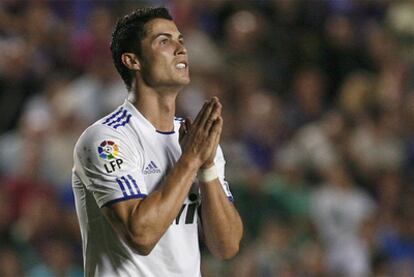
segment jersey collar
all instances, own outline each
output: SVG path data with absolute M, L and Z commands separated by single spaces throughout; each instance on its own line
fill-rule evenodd
M 145 118 L 135 106 L 134 106 L 127 98 L 124 103 L 124 107 L 132 114 L 137 118 L 140 123 L 141 124 L 142 124 L 147 128 L 153 130 L 155 134 L 156 133 L 164 135 L 168 135 L 175 134 L 175 123 L 174 126 L 174 131 L 168 132 L 166 132 L 158 131 L 147 118 Z

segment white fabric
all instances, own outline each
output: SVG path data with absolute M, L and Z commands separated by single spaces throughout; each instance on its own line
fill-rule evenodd
M 182 211 L 148 256 L 141 256 L 128 247 L 113 229 L 101 212 L 100 208 L 124 200 L 136 198 L 143 198 L 162 185 L 165 176 L 182 154 L 178 141 L 179 120 L 174 121 L 174 132 L 160 133 L 154 127 L 130 102 L 126 101 L 116 111 L 92 125 L 83 133 L 75 147 L 74 155 L 73 184 L 77 213 L 82 233 L 85 276 L 192 276 L 200 276 L 200 259 L 198 229 L 199 220 L 197 212 L 200 202 L 199 191 L 197 181 L 184 202 Z M 227 196 L 232 200 L 232 196 L 224 177 L 224 169 L 225 161 L 220 147 L 215 160 L 220 181 Z
M 364 222 L 372 216 L 375 210 L 375 205 L 372 199 L 364 192 L 355 188 L 343 189 L 337 187 L 331 184 L 325 184 L 314 192 L 311 200 L 312 216 L 322 240 L 326 246 L 328 266 L 332 272 L 341 273 L 347 276 L 370 276 L 369 252 L 367 247 L 360 235 L 360 229 Z
M 218 178 L 218 176 L 216 166 L 215 167 L 214 165 L 209 168 L 205 169 L 200 169 L 197 177 L 200 182 L 209 182 L 214 180 Z

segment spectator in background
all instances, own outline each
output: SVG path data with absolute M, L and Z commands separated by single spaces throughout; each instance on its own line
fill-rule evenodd
M 87 124 L 94 122 L 97 118 L 109 112 L 127 96 L 122 82 L 119 78 L 112 64 L 111 55 L 108 45 L 110 44 L 110 37 L 114 20 L 113 16 L 108 8 L 104 7 L 99 7 L 92 10 L 88 21 L 87 28 L 76 33 L 72 40 L 72 47 L 74 62 L 75 66 L 83 73 L 67 85 L 67 90 L 64 94 L 66 102 L 71 102 L 74 112 L 81 116 Z
M 283 130 L 282 112 L 280 100 L 269 92 L 258 88 L 244 97 L 245 102 L 242 105 L 239 112 L 240 116 L 243 120 L 241 134 L 245 149 L 249 156 L 249 160 L 252 161 L 251 166 L 262 172 L 268 172 L 272 167 L 274 154 L 277 150 L 279 143 L 282 139 L 284 128 Z
M 29 65 L 26 61 L 32 58 L 30 51 L 30 47 L 27 42 L 16 38 L 9 38 L 7 39 L 0 40 L 0 73 L 0 107 L 3 112 L 9 116 L 5 117 L 2 117 L 0 121 L 0 133 L 2 133 L 16 127 L 18 120 L 20 117 L 25 103 L 30 97 L 36 93 L 40 86 L 39 81 L 30 71 Z
M 333 165 L 325 169 L 324 176 L 325 178 L 321 186 L 314 190 L 311 202 L 311 215 L 317 229 L 321 237 L 321 241 L 326 251 L 327 264 L 330 274 L 336 275 L 353 276 L 368 276 L 371 274 L 370 261 L 370 254 L 368 244 L 361 235 L 362 228 L 371 222 L 375 214 L 375 204 L 369 196 L 355 184 L 343 165 L 339 164 Z
M 307 124 L 321 119 L 322 115 L 326 110 L 326 103 L 325 102 L 327 98 L 326 87 L 326 80 L 324 75 L 318 67 L 312 66 L 304 66 L 297 71 L 292 81 L 292 88 L 291 95 L 287 96 L 290 102 L 285 109 L 285 119 L 287 122 L 290 129 L 295 130 Z
M 369 191 L 374 191 L 373 184 L 376 176 L 382 171 L 386 169 L 391 170 L 397 170 L 402 167 L 403 161 L 403 142 L 399 134 L 401 129 L 401 123 L 397 111 L 387 111 L 378 106 L 374 106 L 365 111 L 365 119 L 362 119 L 360 124 L 356 126 L 349 136 L 349 155 L 351 160 L 356 167 L 355 168 L 357 175 Z
M 282 218 L 292 227 L 293 236 L 299 241 L 308 236 L 309 236 L 310 227 L 309 220 L 310 198 L 310 185 L 306 183 L 304 176 L 304 167 L 301 166 L 299 162 L 298 152 L 291 148 L 283 148 L 277 157 L 276 166 L 277 166 L 275 170 L 267 175 L 264 181 L 265 192 L 268 194 L 273 207 L 273 215 Z

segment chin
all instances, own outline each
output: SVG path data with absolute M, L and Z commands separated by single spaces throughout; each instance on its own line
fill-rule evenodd
M 180 80 L 177 80 L 177 84 L 182 85 L 184 86 L 189 84 L 191 80 L 190 81 L 190 77 L 186 77 L 184 78 L 180 78 Z
M 190 84 L 191 81 L 189 77 L 184 81 L 184 85 L 186 85 Z

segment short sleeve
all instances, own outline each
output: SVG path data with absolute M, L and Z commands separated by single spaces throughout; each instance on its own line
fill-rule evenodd
M 113 130 L 104 126 L 92 126 L 80 138 L 75 148 L 75 170 L 81 178 L 86 187 L 93 195 L 99 207 L 107 206 L 120 201 L 138 198 L 144 198 L 147 194 L 147 190 L 141 170 L 142 166 L 142 154 L 135 148 L 126 135 Z
M 221 147 L 219 146 L 217 150 L 215 160 L 214 160 L 217 170 L 219 177 L 220 182 L 225 193 L 229 200 L 233 202 L 234 200 L 232 193 L 231 193 L 229 185 L 225 177 L 225 162 L 226 164 L 224 157 Z

